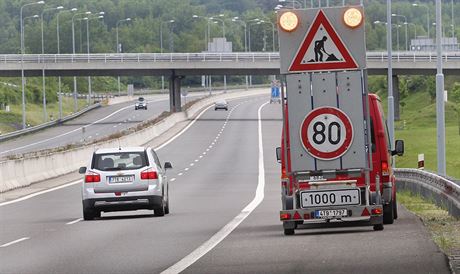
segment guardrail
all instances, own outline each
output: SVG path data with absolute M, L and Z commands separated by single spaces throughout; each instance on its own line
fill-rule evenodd
M 419 194 L 424 197 L 434 201 L 439 206 L 447 209 L 450 215 L 459 218 L 460 216 L 460 186 L 453 181 L 447 179 L 436 174 L 421 170 L 405 168 L 397 168 L 394 172 L 398 186 L 398 189 L 406 189 L 415 194 Z
M 17 54 L 8 54 L 0 55 L 0 63 L 18 63 L 22 62 L 27 63 L 123 63 L 135 62 L 137 63 L 148 62 L 209 62 L 222 62 L 231 61 L 236 62 L 279 61 L 279 52 L 233 52 L 231 53 L 114 53 L 92 54 L 27 54 L 23 55 Z M 436 62 L 436 52 L 429 52 L 405 51 L 403 52 L 393 52 L 392 59 L 395 62 Z M 387 61 L 388 57 L 387 52 L 367 52 L 367 61 Z M 460 51 L 443 52 L 443 60 L 447 62 L 450 61 L 460 61 Z
M 0 135 L 0 142 L 3 141 L 20 136 L 34 132 L 49 127 L 68 121 L 77 117 L 87 112 L 96 108 L 100 107 L 101 105 L 100 103 L 96 103 L 81 110 L 77 112 L 64 117 L 61 119 L 59 119 L 28 128 L 19 130 L 12 132 Z

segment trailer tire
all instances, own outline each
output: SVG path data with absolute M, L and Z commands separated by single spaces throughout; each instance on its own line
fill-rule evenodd
M 383 206 L 383 220 L 384 224 L 393 224 L 394 222 L 394 202 L 392 201 L 388 204 Z
M 382 231 L 384 228 L 383 224 L 377 224 L 373 226 L 373 230 L 376 231 Z
M 290 235 L 294 235 L 295 233 L 295 229 L 286 229 L 285 227 L 284 231 L 284 235 L 288 236 Z

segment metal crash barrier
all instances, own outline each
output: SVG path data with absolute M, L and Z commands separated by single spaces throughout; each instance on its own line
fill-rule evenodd
M 421 170 L 406 168 L 397 168 L 394 172 L 396 179 L 398 190 L 405 189 L 410 191 L 411 193 L 420 195 L 427 199 L 434 201 L 439 206 L 448 210 L 449 214 L 457 218 L 460 218 L 460 185 L 459 185 L 453 181 L 447 179 L 436 174 Z

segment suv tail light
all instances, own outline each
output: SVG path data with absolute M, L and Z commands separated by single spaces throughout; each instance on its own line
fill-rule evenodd
M 152 168 L 151 168 L 144 170 L 140 175 L 142 180 L 153 179 L 158 179 L 158 175 L 156 171 Z
M 91 171 L 88 171 L 85 175 L 85 183 L 97 183 L 101 181 L 100 176 L 99 174 Z

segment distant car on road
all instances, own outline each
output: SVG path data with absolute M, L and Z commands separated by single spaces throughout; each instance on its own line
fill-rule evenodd
M 226 100 L 220 100 L 215 102 L 215 110 L 222 109 L 226 110 L 227 112 L 228 110 L 228 104 Z
M 153 210 L 156 216 L 163 216 L 169 213 L 169 193 L 168 180 L 166 174 L 166 170 L 172 168 L 171 163 L 167 162 L 162 166 L 158 157 L 154 150 L 149 147 L 129 147 L 125 148 L 109 148 L 99 149 L 94 152 L 87 167 L 81 167 L 78 172 L 85 175 L 82 185 L 82 193 L 83 215 L 84 220 L 90 220 L 100 217 L 102 212 L 147 209 Z
M 147 109 L 147 102 L 144 97 L 139 97 L 137 102 L 135 104 L 135 110 L 142 109 L 148 110 Z

